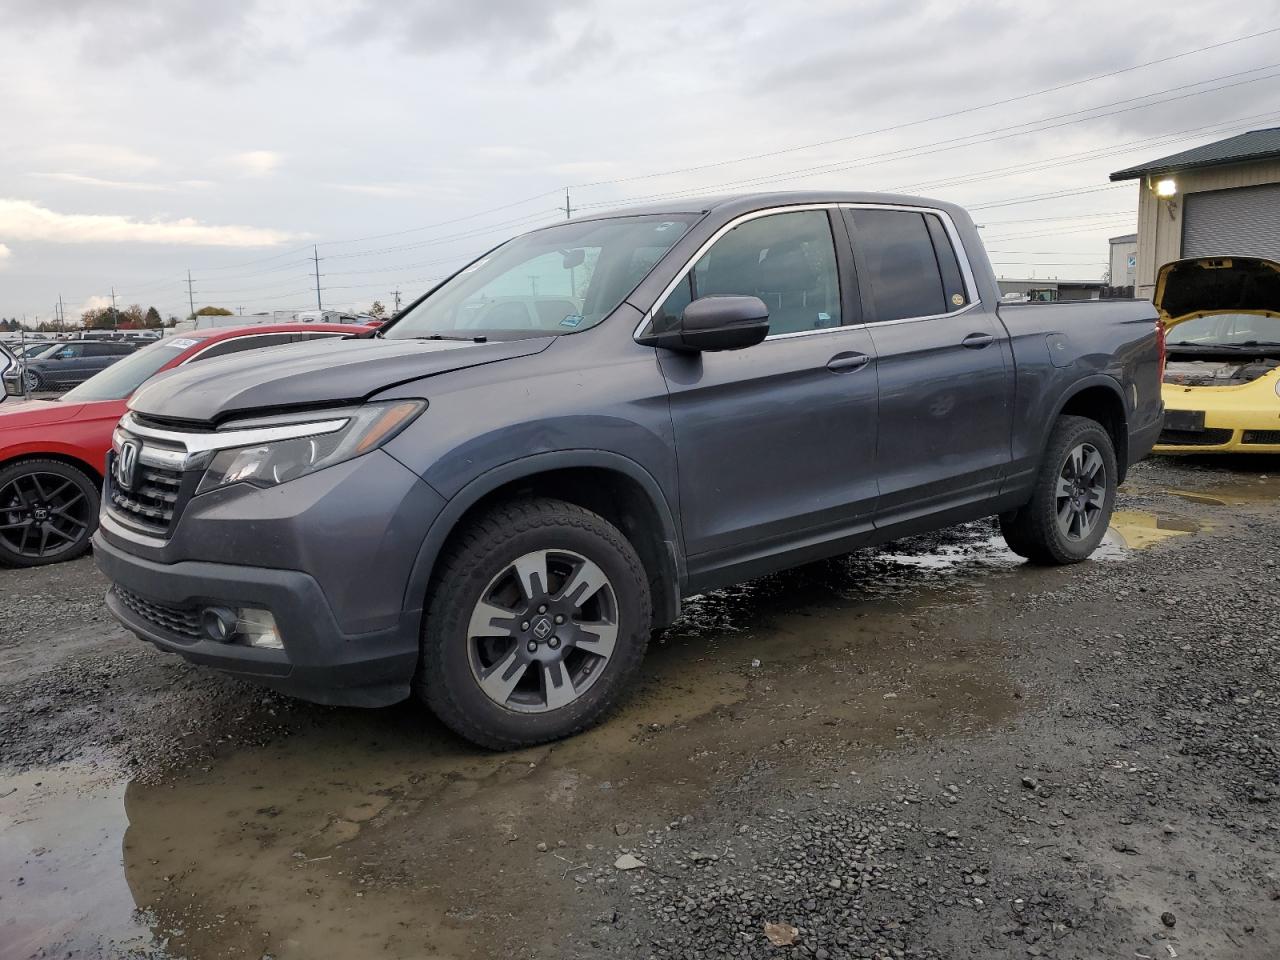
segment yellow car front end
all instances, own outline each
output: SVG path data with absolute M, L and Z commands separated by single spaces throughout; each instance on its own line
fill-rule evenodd
M 1166 381 L 1161 390 L 1167 414 L 1165 423 L 1153 453 L 1280 453 L 1280 371 L 1274 370 L 1251 382 L 1233 386 L 1188 386 Z
M 1280 264 L 1260 258 L 1236 257 L 1177 261 L 1160 268 L 1155 299 L 1166 329 L 1167 357 L 1162 394 L 1166 410 L 1164 426 L 1153 452 L 1169 454 L 1206 453 L 1280 453 Z

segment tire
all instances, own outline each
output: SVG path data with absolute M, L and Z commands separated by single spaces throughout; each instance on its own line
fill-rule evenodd
M 0 567 L 35 567 L 70 560 L 83 555 L 90 548 L 90 538 L 97 525 L 100 499 L 98 485 L 85 471 L 63 461 L 41 459 L 20 461 L 0 468 Z
M 25 389 L 29 393 L 33 393 L 38 392 L 44 389 L 44 383 L 43 379 L 39 373 L 35 371 L 28 371 L 23 374 L 23 381 Z
M 592 726 L 612 707 L 638 671 L 651 631 L 651 602 L 648 579 L 634 547 L 617 528 L 598 515 L 568 502 L 541 498 L 512 501 L 496 507 L 468 526 L 448 549 L 432 582 L 423 629 L 421 662 L 414 691 L 447 726 L 471 742 L 492 749 L 513 749 L 570 736 Z
M 1112 514 L 1118 483 L 1117 463 L 1111 436 L 1097 421 L 1077 416 L 1062 416 L 1057 421 L 1050 436 L 1031 499 L 1018 510 L 1000 515 L 1001 532 L 1011 550 L 1035 563 L 1047 565 L 1063 565 L 1081 562 L 1089 557 L 1105 535 Z

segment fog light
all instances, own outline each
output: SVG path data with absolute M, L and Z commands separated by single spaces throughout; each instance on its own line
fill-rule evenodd
M 237 612 L 224 607 L 210 607 L 202 611 L 201 618 L 201 626 L 207 636 L 217 642 L 228 642 L 233 639 L 236 630 L 238 619 Z
M 273 616 L 268 610 L 257 608 L 240 608 L 237 612 L 236 634 L 252 647 L 267 649 L 283 649 L 283 642 Z

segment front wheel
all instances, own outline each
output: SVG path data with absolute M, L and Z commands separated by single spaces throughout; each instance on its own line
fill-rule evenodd
M 634 548 L 618 529 L 596 514 L 570 503 L 549 499 L 529 499 L 500 505 L 469 526 L 451 547 L 433 584 L 424 625 L 421 666 L 415 688 L 443 723 L 476 744 L 495 749 L 517 748 L 572 735 L 592 725 L 611 707 L 638 670 L 650 633 L 651 607 L 648 580 Z
M 1118 481 L 1117 463 L 1111 437 L 1098 422 L 1084 417 L 1062 416 L 1058 420 L 1050 437 L 1030 501 L 1016 511 L 1000 515 L 1001 532 L 1012 551 L 1037 563 L 1056 565 L 1077 563 L 1089 557 L 1105 535 L 1112 514 Z
M 36 371 L 28 371 L 23 374 L 24 385 L 27 393 L 33 393 L 40 392 L 44 387 L 44 383 L 42 377 Z
M 0 566 L 29 567 L 55 563 L 81 556 L 89 549 L 91 536 L 97 524 L 99 504 L 98 485 L 79 468 L 64 462 L 49 460 L 27 460 L 0 469 Z

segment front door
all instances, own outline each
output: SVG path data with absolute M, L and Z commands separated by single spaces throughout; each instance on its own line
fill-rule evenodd
M 680 506 L 691 583 L 698 588 L 751 575 L 780 564 L 778 553 L 795 562 L 830 551 L 824 545 L 842 537 L 855 546 L 859 534 L 869 532 L 875 502 L 876 374 L 872 340 L 861 322 L 859 299 L 847 245 L 833 243 L 833 210 L 809 209 L 748 217 L 726 233 L 705 253 L 654 313 L 657 327 L 678 317 L 691 299 L 714 294 L 758 295 L 770 309 L 770 336 L 762 343 L 742 350 L 688 354 L 659 350 L 660 362 L 669 390 L 679 472 Z
M 877 528 L 921 522 L 928 526 L 952 511 L 957 518 L 976 512 L 997 493 L 1010 459 L 1013 377 L 1006 360 L 1007 334 L 993 311 L 978 301 L 970 273 L 960 265 L 958 241 L 940 213 L 913 209 L 860 207 L 846 210 L 860 274 L 869 289 L 870 331 L 877 357 L 879 389 L 877 458 L 880 492 L 876 521 Z

